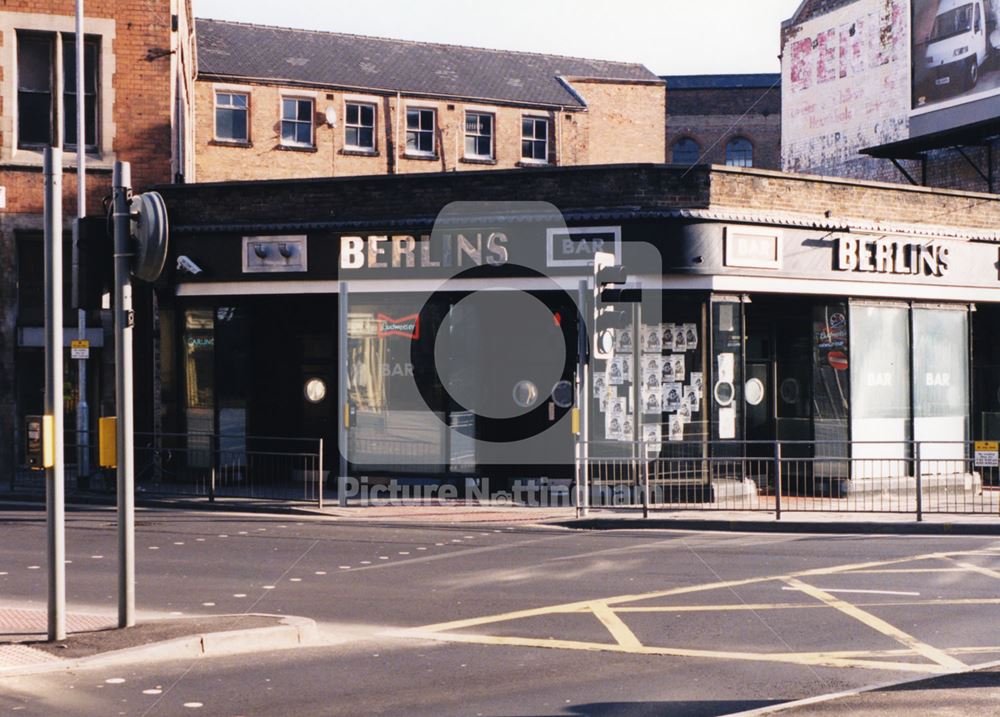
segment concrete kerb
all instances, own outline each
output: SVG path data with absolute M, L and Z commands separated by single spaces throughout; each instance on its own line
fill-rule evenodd
M 757 717 L 761 715 L 777 714 L 813 705 L 830 702 L 866 693 L 948 678 L 955 675 L 971 673 L 1000 667 L 1000 661 L 994 661 L 943 674 L 930 677 L 914 677 L 820 695 L 730 714 L 726 717 Z
M 676 530 L 726 532 L 836 534 L 949 535 L 1000 535 L 1000 519 L 993 522 L 964 522 L 960 520 L 954 522 L 850 521 L 838 521 L 738 520 L 729 520 L 702 518 L 656 518 L 591 517 L 587 518 L 547 522 L 547 525 L 579 530 Z
M 0 678 L 14 676 L 140 663 L 237 655 L 255 652 L 289 649 L 319 643 L 319 633 L 315 621 L 309 618 L 261 613 L 247 613 L 236 615 L 220 615 L 218 619 L 258 616 L 280 618 L 282 624 L 276 626 L 201 633 L 74 659 L 41 662 L 37 664 L 0 669 Z

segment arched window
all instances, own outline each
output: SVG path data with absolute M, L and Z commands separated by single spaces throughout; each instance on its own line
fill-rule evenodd
M 726 146 L 726 165 L 741 167 L 753 167 L 753 147 L 750 141 L 744 137 L 735 137 L 728 142 Z
M 691 165 L 697 163 L 700 156 L 700 147 L 696 141 L 689 137 L 685 137 L 676 141 L 672 147 L 672 163 L 677 164 Z

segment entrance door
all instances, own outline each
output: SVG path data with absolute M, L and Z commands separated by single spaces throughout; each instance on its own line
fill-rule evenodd
M 775 441 L 781 441 L 783 458 L 783 489 L 788 491 L 809 466 L 807 459 L 812 456 L 811 391 L 811 315 L 809 302 L 778 299 L 772 301 L 756 299 L 747 307 L 746 374 L 743 394 L 746 426 L 747 454 L 758 466 L 752 473 L 762 489 L 773 490 L 773 480 Z

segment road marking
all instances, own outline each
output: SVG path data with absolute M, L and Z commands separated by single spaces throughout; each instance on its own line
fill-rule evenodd
M 217 604 L 214 602 L 204 602 L 203 601 L 202 606 L 207 607 L 213 607 Z
M 937 664 L 896 662 L 843 658 L 823 653 L 755 653 L 644 646 L 632 648 L 615 644 L 551 639 L 527 638 L 470 633 L 444 633 L 433 631 L 425 631 L 418 629 L 391 631 L 382 634 L 387 636 L 425 639 L 435 641 L 474 644 L 535 647 L 598 652 L 602 651 L 634 654 L 772 662 L 831 667 L 861 667 L 880 670 L 894 670 L 919 673 L 942 674 L 951 671 Z
M 328 573 L 325 571 L 315 571 L 315 573 L 313 574 L 320 576 L 326 575 Z M 346 566 L 349 567 L 351 566 Z
M 302 582 L 302 579 L 300 578 L 294 577 L 296 578 L 289 578 L 290 582 Z
M 621 618 L 605 604 L 600 602 L 590 604 L 590 608 L 593 613 L 608 630 L 619 645 L 628 648 L 641 648 L 642 644 L 627 625 L 623 622 Z
M 156 688 L 151 688 L 142 691 L 142 694 L 149 695 L 158 695 L 162 694 L 162 689 Z
M 127 681 L 123 678 L 108 678 L 103 681 L 107 684 L 121 684 Z
M 36 570 L 40 569 L 40 566 L 38 565 L 31 565 L 27 566 L 28 571 L 29 570 Z
M 1000 579 L 1000 572 L 963 561 L 954 561 L 958 565 L 965 570 L 974 572 L 994 578 Z
M 238 594 L 233 594 L 233 597 L 236 598 L 246 598 L 247 596 L 247 594 L 241 593 L 236 593 Z
M 918 652 L 925 657 L 948 669 L 962 669 L 967 666 L 955 658 L 932 646 L 921 641 L 879 618 L 818 588 L 805 583 L 795 578 L 785 578 L 786 582 L 828 605 L 861 622 L 871 628 Z
M 919 596 L 920 592 L 900 591 L 872 590 L 864 589 L 844 589 L 816 588 L 826 593 L 847 593 L 870 594 L 906 596 Z M 802 588 L 785 586 L 781 590 L 792 591 L 802 591 Z
M 871 569 L 852 571 L 852 573 L 859 574 L 911 574 L 934 573 L 941 573 L 964 572 L 962 568 L 894 568 L 890 569 Z

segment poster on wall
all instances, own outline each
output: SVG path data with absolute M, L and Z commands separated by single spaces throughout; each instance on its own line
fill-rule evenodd
M 619 386 L 624 384 L 626 375 L 623 358 L 619 357 L 614 357 L 608 362 L 607 381 L 607 385 L 612 386 Z
M 675 411 L 680 408 L 683 398 L 683 391 L 682 384 L 675 382 L 671 382 L 663 384 L 663 397 L 662 402 L 664 411 Z
M 684 425 L 681 418 L 676 415 L 671 415 L 669 418 L 668 428 L 669 426 L 669 440 L 672 442 L 678 442 L 683 441 L 684 429 Z
M 626 353 L 631 353 L 633 348 L 633 334 L 632 327 L 631 325 L 616 331 L 616 348 L 618 352 Z
M 683 333 L 685 338 L 685 342 L 687 350 L 695 350 L 698 346 L 698 337 L 696 328 L 696 324 L 692 323 L 683 324 Z
M 661 324 L 661 346 L 664 351 L 674 351 L 674 324 L 670 323 Z
M 661 392 L 658 386 L 654 389 L 643 388 L 641 399 L 641 403 L 643 414 L 657 414 L 661 413 Z
M 641 348 L 642 352 L 647 353 L 654 353 L 659 354 L 661 350 L 661 334 L 659 326 L 649 326 L 643 325 L 641 328 L 641 339 L 642 343 Z
M 593 397 L 598 400 L 606 391 L 608 385 L 606 372 L 595 372 L 593 382 Z
M 911 45 L 912 106 L 914 110 L 955 106 L 1000 93 L 1000 14 L 1000 4 L 995 0 L 912 0 Z

